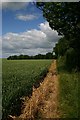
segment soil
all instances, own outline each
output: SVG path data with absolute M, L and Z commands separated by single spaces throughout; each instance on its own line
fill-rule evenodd
M 22 107 L 23 107 L 22 112 L 22 114 L 21 115 L 17 117 L 13 116 L 10 116 L 10 119 L 20 120 L 18 119 L 24 120 L 32 118 L 38 119 L 45 118 L 59 118 L 59 112 L 58 108 L 59 104 L 58 102 L 59 88 L 59 84 L 58 77 L 56 69 L 56 60 L 53 60 L 53 61 L 49 69 L 49 72 L 48 72 L 46 77 L 45 77 L 43 82 L 39 84 L 41 85 L 37 88 L 34 88 L 33 86 L 33 90 L 32 95 L 29 99 L 28 97 L 24 98 L 24 103 Z

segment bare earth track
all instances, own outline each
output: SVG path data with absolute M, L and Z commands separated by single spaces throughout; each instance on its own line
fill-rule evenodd
M 28 118 L 33 118 L 37 119 L 42 118 L 59 118 L 58 103 L 58 93 L 59 95 L 58 91 L 59 92 L 58 88 L 59 90 L 59 85 L 58 78 L 56 70 L 56 60 L 53 60 L 53 61 L 49 69 L 49 71 L 46 77 L 45 77 L 43 82 L 39 84 L 41 85 L 37 88 L 34 88 L 33 86 L 33 92 L 31 98 L 26 97 L 25 100 L 24 105 L 24 109 L 22 110 L 22 114 L 20 116 L 16 117 L 9 116 L 11 117 L 9 118 L 12 118 L 16 120 L 22 119 L 20 120 L 26 120 Z

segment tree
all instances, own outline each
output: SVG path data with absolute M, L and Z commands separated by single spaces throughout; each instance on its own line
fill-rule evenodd
M 57 30 L 58 32 L 58 34 L 63 35 L 68 35 L 66 36 L 73 34 L 75 35 L 80 28 L 80 22 L 79 18 L 80 14 L 79 10 L 80 8 L 80 4 L 78 3 L 76 3 L 72 2 L 74 3 L 66 2 L 56 2 L 58 3 L 54 2 L 48 2 L 44 3 L 38 2 L 37 5 L 43 12 L 43 15 L 49 23 L 50 27 L 53 29 Z
M 57 30 L 57 31 L 59 35 L 63 35 L 66 39 L 64 39 L 69 41 L 69 47 L 73 48 L 76 51 L 74 52 L 78 54 L 76 56 L 77 58 L 77 63 L 75 63 L 80 69 L 80 61 L 79 63 L 80 59 L 80 1 L 79 3 L 77 2 L 44 2 L 46 3 L 42 2 L 38 2 L 37 5 L 37 7 L 43 11 L 43 15 L 49 23 L 50 27 L 53 29 Z M 57 51 L 61 50 L 58 48 L 60 47 L 61 49 L 61 46 L 57 45 L 54 49 L 56 50 L 56 53 L 59 54 Z M 61 51 L 60 51 L 60 52 L 64 53 Z
M 18 56 L 17 55 L 11 56 L 8 57 L 7 60 L 16 60 L 29 59 L 53 59 L 53 54 L 49 52 L 50 53 L 46 53 L 46 55 L 40 54 L 33 56 L 26 55 L 22 55 L 22 54 Z
M 64 37 L 60 39 L 59 39 L 58 43 L 57 43 L 53 49 L 53 50 L 58 58 L 58 56 L 64 56 L 66 52 L 70 45 L 69 46 L 69 41 L 65 39 L 67 38 Z
M 48 53 L 47 52 L 45 56 L 46 58 L 47 59 L 52 59 L 53 58 L 53 54 L 49 52 Z
M 66 60 L 65 58 L 66 66 L 69 66 L 67 67 L 69 71 L 70 70 L 72 70 L 70 69 L 75 68 L 78 66 L 74 63 L 77 63 L 77 59 L 75 50 L 73 48 L 69 48 L 66 52 Z

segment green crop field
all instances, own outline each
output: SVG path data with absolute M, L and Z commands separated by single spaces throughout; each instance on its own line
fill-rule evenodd
M 49 67 L 51 63 L 51 60 L 9 60 L 3 59 L 2 64 L 2 77 L 3 81 L 2 85 L 3 101 L 2 105 L 3 107 L 3 119 L 5 119 L 7 115 L 11 114 L 14 115 L 17 113 L 17 116 L 20 112 L 20 108 L 21 102 L 20 98 L 24 96 L 28 96 L 31 95 L 33 84 L 36 87 L 38 87 L 40 80 L 42 80 L 43 76 L 45 76 L 45 74 L 46 74 Z

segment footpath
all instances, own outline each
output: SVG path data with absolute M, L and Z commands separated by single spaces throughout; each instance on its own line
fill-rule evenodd
M 48 118 L 59 118 L 58 103 L 59 105 L 58 101 L 59 89 L 59 83 L 57 74 L 56 69 L 56 60 L 53 60 L 53 61 L 49 69 L 49 71 L 43 81 L 38 88 L 34 88 L 33 86 L 33 92 L 31 97 L 30 98 L 26 97 L 24 103 L 22 113 L 20 116 L 16 117 L 10 116 L 11 119 L 17 120 L 21 119 L 19 120 L 25 120 L 29 118 L 29 119 L 31 118 L 35 119 Z

